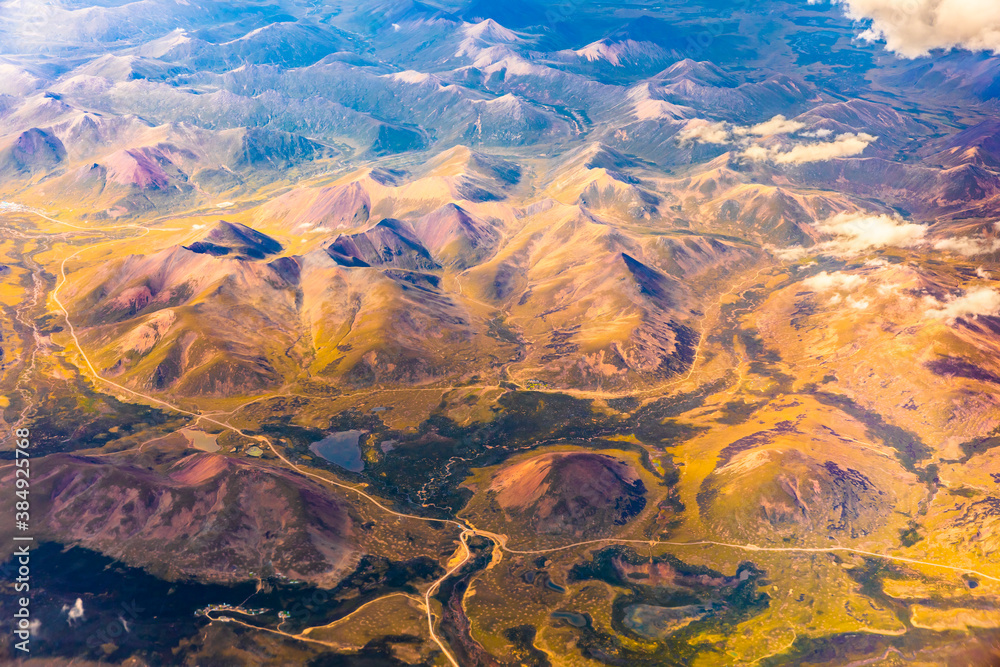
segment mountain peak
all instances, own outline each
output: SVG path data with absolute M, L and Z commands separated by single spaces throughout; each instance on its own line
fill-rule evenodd
M 423 270 L 439 268 L 437 264 L 406 222 L 391 218 L 384 218 L 368 230 L 354 234 L 338 236 L 326 249 L 327 254 L 338 264 L 345 267 L 368 267 L 375 266 L 414 270 Z
M 738 80 L 710 61 L 696 61 L 689 58 L 685 58 L 668 67 L 653 77 L 653 80 L 667 82 L 677 82 L 685 80 L 703 85 L 717 87 L 734 87 L 738 84 Z
M 511 43 L 522 41 L 518 34 L 511 30 L 501 25 L 492 18 L 488 18 L 476 24 L 466 24 L 463 28 L 463 32 L 466 36 L 475 38 L 486 42 L 495 43 Z
M 197 241 L 186 248 L 192 252 L 216 256 L 233 257 L 239 259 L 261 259 L 281 252 L 283 248 L 277 241 L 241 223 L 231 223 L 220 219 L 212 228 Z

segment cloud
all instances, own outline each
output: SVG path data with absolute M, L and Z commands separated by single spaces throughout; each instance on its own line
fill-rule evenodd
M 763 146 L 757 145 L 752 145 L 743 152 L 743 156 L 754 161 L 768 161 L 773 156 L 773 151 Z
M 810 254 L 810 249 L 800 246 L 795 246 L 784 248 L 780 248 L 768 245 L 766 248 L 776 257 L 781 261 L 795 262 L 805 257 Z M 802 270 L 816 263 L 817 262 L 812 261 L 798 266 L 798 270 Z
M 879 138 L 866 133 L 843 133 L 830 140 L 824 140 L 834 134 L 830 129 L 820 129 L 810 132 L 800 132 L 806 127 L 805 123 L 787 118 L 780 114 L 767 121 L 751 126 L 735 126 L 722 122 L 714 122 L 704 119 L 690 119 L 677 134 L 679 143 L 696 142 L 719 145 L 733 144 L 743 149 L 740 155 L 750 160 L 760 162 L 770 161 L 779 164 L 801 164 L 859 155 L 872 143 Z M 787 149 L 777 147 L 769 148 L 752 142 L 754 137 L 766 137 L 797 134 L 801 137 L 819 140 L 794 144 Z
M 821 141 L 834 134 L 831 130 L 821 129 L 810 132 L 799 132 L 806 127 L 805 123 L 787 118 L 779 114 L 767 121 L 751 126 L 730 125 L 724 122 L 714 122 L 704 119 L 692 119 L 676 134 L 680 143 L 696 142 L 719 145 L 731 144 L 744 149 L 740 154 L 747 159 L 759 162 L 769 161 L 779 164 L 802 164 L 858 155 L 879 138 L 865 133 L 848 133 L 840 134 L 830 141 Z M 752 143 L 753 137 L 766 137 L 797 134 L 804 138 L 821 139 L 817 141 L 796 144 L 787 150 L 780 148 L 770 148 Z
M 84 609 L 81 597 L 77 598 L 75 603 L 72 607 L 65 605 L 62 606 L 62 612 L 67 614 L 67 623 L 72 626 L 80 619 L 84 616 Z
M 833 135 L 834 131 L 828 128 L 821 128 L 813 131 L 800 133 L 804 137 L 824 139 L 829 137 Z
M 778 135 L 793 134 L 805 128 L 806 124 L 799 121 L 787 119 L 784 115 L 779 114 L 767 121 L 749 126 L 730 125 L 724 122 L 714 122 L 704 119 L 694 119 L 687 122 L 685 126 L 678 134 L 679 142 L 697 141 L 703 143 L 717 144 L 746 143 L 743 137 L 756 136 L 762 137 Z
M 840 271 L 830 273 L 823 271 L 802 281 L 802 287 L 813 292 L 823 293 L 834 292 L 827 302 L 831 307 L 842 303 L 848 307 L 857 310 L 865 310 L 871 305 L 871 301 L 857 297 L 850 292 L 856 292 L 867 285 L 869 281 L 866 277 Z
M 790 151 L 776 154 L 773 160 L 780 164 L 800 164 L 804 163 L 829 160 L 840 157 L 846 157 L 860 155 L 877 137 L 862 133 L 857 134 L 841 134 L 833 142 L 814 142 L 793 147 Z
M 933 247 L 937 250 L 952 252 L 969 257 L 986 254 L 994 253 L 1000 251 L 1000 238 L 972 237 L 954 237 L 940 240 L 934 243 Z
M 901 219 L 885 215 L 848 214 L 844 212 L 816 225 L 817 231 L 835 236 L 834 240 L 818 244 L 817 250 L 834 254 L 849 255 L 859 254 L 870 249 L 888 247 L 911 248 L 922 244 L 926 235 L 927 228 L 919 224 L 907 223 Z
M 784 115 L 778 114 L 768 121 L 748 126 L 731 125 L 724 122 L 714 122 L 704 119 L 695 119 L 688 121 L 683 129 L 677 134 L 680 142 L 697 141 L 702 143 L 721 144 L 740 143 L 742 137 L 757 136 L 762 137 L 795 133 L 805 128 L 806 124 L 799 121 L 787 119 Z
M 784 261 L 794 261 L 810 255 L 826 255 L 849 257 L 860 255 L 868 251 L 887 247 L 902 248 L 914 248 L 926 245 L 927 226 L 906 222 L 902 219 L 884 214 L 842 213 L 813 225 L 818 232 L 833 238 L 816 244 L 809 248 L 798 246 L 770 250 L 778 259 Z M 865 262 L 867 266 L 875 267 L 885 265 L 881 260 Z
M 995 0 L 832 0 L 836 4 L 842 5 L 850 18 L 866 22 L 868 27 L 859 37 L 869 41 L 884 41 L 887 49 L 907 58 L 923 56 L 936 49 L 962 49 L 1000 53 L 1000 3 Z
M 979 315 L 988 316 L 994 316 L 1000 314 L 1000 292 L 992 288 L 986 287 L 974 287 L 967 290 L 962 295 L 952 297 L 937 308 L 927 309 L 926 314 L 931 317 L 938 319 L 944 319 L 951 323 L 960 318 L 976 319 Z
M 848 296 L 846 300 L 846 304 L 851 308 L 858 310 L 866 310 L 871 304 L 870 300 L 864 299 L 857 299 L 852 296 Z
M 825 221 L 814 224 L 816 231 L 835 238 L 818 243 L 810 248 L 799 246 L 784 248 L 769 248 L 778 259 L 784 261 L 795 261 L 811 255 L 856 256 L 870 250 L 888 247 L 903 248 L 932 248 L 939 251 L 950 252 L 969 257 L 1000 252 L 1000 237 L 992 238 L 985 235 L 947 238 L 934 241 L 927 238 L 928 228 L 920 224 L 908 223 L 897 217 L 858 213 L 841 213 Z M 876 266 L 885 265 L 884 260 L 869 260 L 865 266 Z M 990 274 L 980 269 L 976 274 L 985 279 Z M 1000 223 L 996 223 L 995 228 L 1000 233 Z
M 805 128 L 807 124 L 797 121 L 788 119 L 783 115 L 778 114 L 770 120 L 748 127 L 740 127 L 735 130 L 736 134 L 740 135 L 773 136 L 771 135 L 791 134 L 799 131 Z
M 726 144 L 731 142 L 731 133 L 725 122 L 712 122 L 702 119 L 695 119 L 688 122 L 685 126 L 678 134 L 678 138 L 681 143 L 685 143 L 691 141 L 697 141 L 702 143 L 719 144 Z
M 846 291 L 853 291 L 863 286 L 868 281 L 862 276 L 839 272 L 828 273 L 824 271 L 802 281 L 802 285 L 809 290 L 817 292 Z
M 743 156 L 754 161 L 772 161 L 779 164 L 801 164 L 829 160 L 842 157 L 849 157 L 859 155 L 878 137 L 863 133 L 846 133 L 838 136 L 832 141 L 823 141 L 813 142 L 797 145 L 786 151 L 779 149 L 767 149 L 760 146 L 751 146 L 743 152 Z
M 859 298 L 850 293 L 855 292 L 868 284 L 867 277 L 841 272 L 828 273 L 824 271 L 802 281 L 802 286 L 806 289 L 819 293 L 833 293 L 828 301 L 828 305 L 837 305 L 843 303 L 850 308 L 858 310 L 866 310 L 871 304 L 870 300 Z

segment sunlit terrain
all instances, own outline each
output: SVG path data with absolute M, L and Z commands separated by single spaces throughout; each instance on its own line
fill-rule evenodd
M 35 665 L 425 665 L 432 666 L 1000 665 L 1000 49 L 1000 13 L 955 1 L 949 15 L 900 11 L 892 0 L 625 3 L 205 2 L 0 2 L 0 410 L 5 434 L 30 431 L 30 527 L 18 527 L 18 438 L 5 439 L 0 460 L 4 618 L 23 605 L 15 588 L 18 536 L 31 535 L 31 654 L 2 634 L 3 660 Z

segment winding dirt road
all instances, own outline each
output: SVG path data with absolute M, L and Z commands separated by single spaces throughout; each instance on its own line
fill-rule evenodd
M 302 475 L 353 494 L 393 517 L 417 521 L 442 523 L 459 529 L 457 554 L 448 562 L 452 564 L 443 575 L 429 585 L 420 602 L 426 611 L 429 634 L 452 667 L 460 667 L 451 649 L 437 631 L 432 598 L 446 580 L 462 569 L 473 556 L 467 542 L 473 535 L 491 541 L 495 550 L 515 555 L 539 555 L 605 544 L 630 544 L 678 548 L 711 547 L 735 549 L 750 552 L 771 552 L 812 554 L 819 553 L 848 553 L 973 575 L 999 583 L 1000 578 L 967 568 L 846 547 L 776 547 L 729 543 L 707 540 L 684 542 L 606 538 L 582 541 L 546 549 L 526 550 L 508 547 L 508 535 L 481 530 L 464 520 L 432 518 L 394 510 L 362 489 L 301 468 L 285 457 L 267 436 L 250 434 L 210 414 L 187 410 L 156 397 L 132 389 L 102 376 L 95 368 L 81 345 L 67 308 L 59 298 L 59 292 L 67 283 L 66 264 L 82 252 L 122 240 L 114 239 L 83 247 L 62 259 L 58 283 L 51 296 L 66 322 L 68 333 L 88 372 L 94 380 L 125 394 L 171 411 L 205 421 L 265 445 L 288 468 Z M 337 645 L 307 637 L 311 628 L 296 634 L 250 624 L 231 617 L 214 617 L 205 614 L 213 622 L 233 622 L 252 629 L 276 634 L 292 639 L 333 647 Z M 30 212 L 54 223 L 92 232 L 129 228 L 141 230 L 144 235 L 157 231 L 178 231 L 174 229 L 152 229 L 139 225 L 126 225 L 110 228 L 83 228 L 53 219 L 35 210 Z M 757 281 L 762 272 L 773 267 L 759 269 L 751 281 L 739 281 L 718 299 L 716 307 L 721 307 L 723 300 L 737 289 L 746 289 Z M 690 371 L 684 377 L 650 391 L 654 391 L 690 379 L 698 360 L 704 335 L 704 326 Z M 602 392 L 576 392 L 582 395 L 601 397 L 621 396 Z M 400 594 L 395 593 L 371 600 L 363 606 Z M 339 623 L 349 618 L 345 617 L 334 622 Z

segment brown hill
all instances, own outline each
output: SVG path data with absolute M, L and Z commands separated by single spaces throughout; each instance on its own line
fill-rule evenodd
M 66 156 L 66 150 L 62 142 L 53 134 L 37 128 L 31 128 L 15 136 L 6 138 L 0 142 L 0 173 L 8 178 L 22 178 L 31 174 L 50 170 L 61 164 Z
M 583 452 L 566 452 L 539 455 L 502 469 L 494 478 L 488 489 L 495 501 L 511 520 L 525 523 L 528 530 L 548 534 L 558 534 L 583 538 L 604 535 L 634 518 L 646 505 L 646 490 L 636 471 L 627 463 L 605 455 Z
M 893 509 L 893 495 L 880 487 L 862 472 L 831 460 L 821 461 L 794 449 L 769 448 L 740 454 L 714 472 L 703 486 L 702 511 L 722 524 L 731 526 L 741 537 L 774 532 L 782 535 L 801 530 L 813 535 L 833 534 L 856 538 L 869 534 L 882 525 Z
M 451 203 L 413 221 L 412 226 L 416 234 L 437 260 L 444 265 L 462 269 L 475 265 L 489 258 L 495 250 L 500 240 L 500 234 L 495 225 L 472 214 L 457 204 Z
M 348 235 L 340 235 L 325 250 L 335 262 L 345 267 L 389 266 L 412 270 L 432 269 L 437 267 L 429 252 L 420 242 L 409 225 L 399 220 L 386 218 L 364 232 Z
M 219 454 L 172 454 L 153 461 L 131 462 L 57 454 L 39 461 L 34 470 L 33 491 L 46 498 L 33 517 L 36 538 L 83 546 L 170 578 L 194 578 L 211 581 L 253 580 L 251 573 L 273 572 L 325 586 L 333 585 L 352 569 L 359 553 L 347 504 L 331 492 L 291 472 L 256 463 L 252 465 Z

